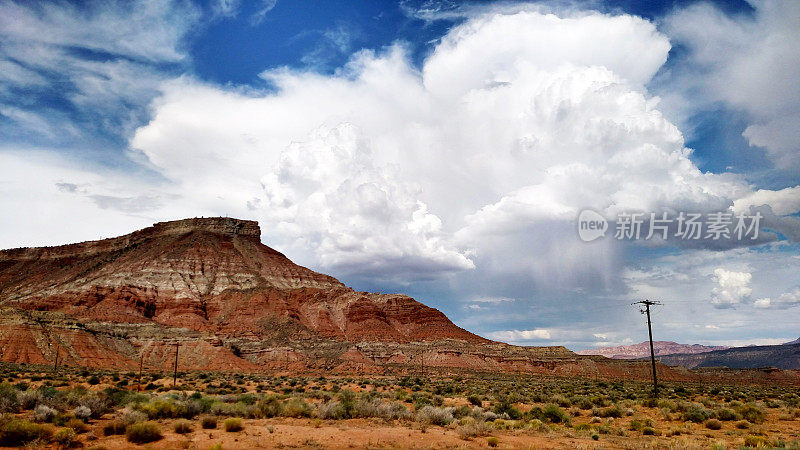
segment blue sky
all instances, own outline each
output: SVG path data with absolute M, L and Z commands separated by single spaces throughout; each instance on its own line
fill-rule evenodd
M 719 344 L 767 343 L 795 339 L 800 290 L 796 275 L 800 229 L 800 44 L 800 7 L 791 1 L 452 2 L 440 1 L 299 3 L 279 0 L 184 2 L 0 2 L 0 188 L 3 212 L 0 247 L 50 245 L 122 234 L 158 221 L 193 216 L 227 215 L 260 220 L 264 241 L 302 264 L 333 275 L 358 289 L 406 293 L 443 311 L 457 323 L 484 336 L 527 345 L 562 344 L 574 349 L 642 341 L 645 335 L 632 301 L 649 296 L 664 302 L 656 339 Z M 576 236 L 576 217 L 583 208 L 595 209 L 612 222 L 619 211 L 764 213 L 764 233 L 758 242 L 617 241 L 610 237 L 587 243 Z

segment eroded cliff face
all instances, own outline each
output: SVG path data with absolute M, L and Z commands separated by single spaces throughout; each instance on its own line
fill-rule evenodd
M 245 333 L 260 337 L 285 334 L 285 341 L 315 335 L 339 340 L 404 342 L 448 338 L 479 342 L 483 339 L 455 326 L 440 312 L 403 295 L 384 295 L 353 291 L 334 278 L 294 264 L 284 255 L 260 243 L 260 228 L 256 222 L 225 218 L 207 218 L 158 223 L 151 227 L 120 237 L 57 247 L 16 249 L 0 252 L 0 304 L 25 310 L 59 312 L 84 321 L 120 323 L 151 323 L 230 336 Z M 274 321 L 284 318 L 294 324 L 275 330 Z
M 303 360 L 308 357 L 325 359 L 352 358 L 351 343 L 374 342 L 401 344 L 449 339 L 476 344 L 486 341 L 452 324 L 442 313 L 403 295 L 387 295 L 353 291 L 334 278 L 300 266 L 260 242 L 261 230 L 256 222 L 226 218 L 205 218 L 164 222 L 117 238 L 53 247 L 0 250 L 0 343 L 3 347 L 2 360 L 41 364 L 54 360 L 56 351 L 62 351 L 64 362 L 94 366 L 129 366 L 143 354 L 158 365 L 155 349 L 178 340 L 193 348 L 186 358 L 195 368 L 232 368 L 257 370 L 259 365 L 268 366 L 270 358 Z M 300 342 L 316 344 L 306 349 L 296 348 Z
M 580 357 L 562 347 L 520 347 L 489 341 L 456 326 L 445 315 L 404 295 L 356 292 L 334 278 L 300 266 L 260 242 L 261 230 L 256 222 L 229 218 L 204 218 L 164 222 L 117 238 L 53 247 L 0 250 L 0 361 L 51 365 L 57 356 L 62 364 L 133 370 L 141 360 L 147 369 L 164 370 L 171 369 L 176 343 L 180 346 L 180 369 L 256 371 L 267 370 L 383 373 L 428 368 L 486 371 L 500 371 L 647 379 L 650 367 L 644 362 L 612 362 L 601 357 Z M 663 379 L 692 377 L 684 371 L 664 368 Z

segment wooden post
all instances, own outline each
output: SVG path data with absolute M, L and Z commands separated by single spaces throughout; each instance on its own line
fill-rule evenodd
M 57 373 L 58 369 L 58 364 L 60 349 L 60 344 L 57 340 L 56 343 L 56 352 L 53 370 Z
M 173 387 L 175 387 L 176 386 L 177 378 L 178 358 L 179 348 L 180 343 L 176 342 L 175 362 L 174 365 L 174 372 Z
M 141 383 L 141 379 L 143 366 L 143 362 L 144 352 L 142 352 L 141 356 L 140 354 L 140 359 L 138 375 L 137 380 L 137 391 L 141 391 L 142 390 Z

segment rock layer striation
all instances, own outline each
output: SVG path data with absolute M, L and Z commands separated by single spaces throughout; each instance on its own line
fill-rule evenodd
M 181 370 L 298 371 L 390 373 L 435 369 L 450 371 L 496 371 L 647 379 L 650 367 L 644 362 L 611 360 L 598 356 L 579 356 L 562 347 L 520 347 L 487 340 L 454 325 L 444 314 L 405 295 L 357 292 L 332 277 L 298 265 L 279 252 L 260 243 L 261 231 L 257 222 L 217 217 L 162 222 L 120 237 L 53 247 L 21 248 L 0 251 L 0 360 L 15 363 L 52 364 L 56 358 L 64 364 L 131 370 L 141 362 L 149 370 L 169 370 L 177 343 L 179 348 Z M 663 379 L 692 379 L 689 370 L 664 368 Z

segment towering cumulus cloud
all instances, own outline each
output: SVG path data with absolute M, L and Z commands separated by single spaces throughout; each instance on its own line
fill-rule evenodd
M 590 206 L 608 213 L 627 208 L 721 209 L 749 189 L 738 177 L 701 173 L 691 162 L 681 134 L 657 109 L 658 99 L 650 97 L 643 87 L 666 60 L 671 44 L 652 24 L 639 18 L 588 13 L 565 18 L 531 12 L 478 16 L 450 30 L 416 71 L 401 44 L 378 52 L 362 51 L 333 76 L 286 69 L 269 70 L 261 75 L 275 87 L 267 93 L 222 89 L 184 78 L 166 84 L 150 124 L 139 129 L 132 142 L 161 172 L 178 184 L 183 194 L 211 209 L 252 216 L 270 223 L 271 236 L 308 253 L 323 267 L 351 266 L 355 271 L 390 272 L 396 277 L 468 270 L 480 259 L 488 269 L 497 264 L 535 276 L 540 282 L 577 283 L 579 278 L 608 279 L 615 252 L 604 243 L 588 249 L 573 238 L 572 221 L 580 208 Z M 557 267 L 519 252 L 564 256 Z

